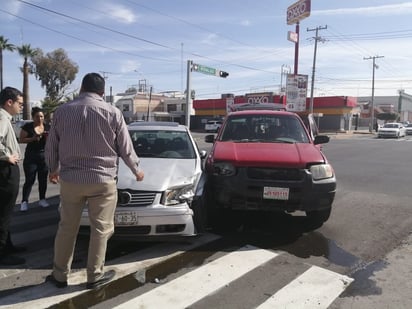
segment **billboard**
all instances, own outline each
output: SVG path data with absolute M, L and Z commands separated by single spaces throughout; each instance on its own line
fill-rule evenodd
M 286 110 L 296 112 L 305 111 L 306 109 L 307 88 L 308 80 L 308 75 L 296 74 L 298 75 L 291 74 L 287 74 L 286 93 Z
M 287 24 L 290 25 L 295 24 L 301 20 L 309 16 L 310 15 L 311 5 L 311 0 L 301 0 L 297 2 L 288 7 L 287 12 Z

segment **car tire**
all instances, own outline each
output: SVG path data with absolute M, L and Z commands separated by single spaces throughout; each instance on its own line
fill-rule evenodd
M 325 221 L 326 222 L 329 218 L 331 213 L 331 207 L 325 209 L 312 211 L 306 211 L 306 221 L 307 227 L 313 230 L 321 227 Z

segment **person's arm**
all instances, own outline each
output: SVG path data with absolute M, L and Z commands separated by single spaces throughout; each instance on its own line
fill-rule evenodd
M 12 164 L 16 164 L 18 163 L 20 159 L 18 155 L 14 155 L 10 153 L 9 148 L 4 144 L 5 138 L 6 140 L 6 135 L 9 129 L 8 123 L 5 121 L 0 121 L 0 160 L 8 162 Z
M 58 110 L 56 110 L 52 124 L 49 131 L 48 138 L 47 142 L 45 146 L 45 160 L 47 165 L 49 169 L 49 180 L 54 183 L 57 183 L 59 179 L 59 137 L 56 129 L 56 125 L 58 117 Z
M 140 160 L 137 155 L 134 149 L 129 132 L 128 132 L 126 123 L 119 112 L 118 117 L 117 140 L 117 144 L 118 154 L 133 173 L 135 176 L 137 181 L 143 180 L 144 176 L 144 172 L 139 168 L 139 164 Z
M 28 143 L 36 141 L 39 141 L 41 137 L 40 135 L 36 135 L 31 137 L 29 137 L 29 133 L 26 126 L 23 126 L 20 131 L 19 142 L 20 143 Z

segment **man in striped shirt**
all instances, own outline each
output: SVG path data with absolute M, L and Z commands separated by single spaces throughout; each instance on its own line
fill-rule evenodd
M 117 189 L 116 184 L 118 164 L 118 158 L 121 157 L 136 177 L 136 181 L 143 181 L 144 173 L 139 168 L 139 159 L 136 154 L 125 122 L 120 111 L 103 100 L 105 85 L 104 78 L 95 72 L 84 75 L 79 97 L 68 103 L 61 105 L 54 113 L 45 151 L 46 161 L 49 167 L 49 180 L 54 183 L 60 182 L 60 199 L 61 203 L 60 220 L 57 233 L 55 238 L 53 272 L 45 279 L 58 287 L 66 287 L 69 274 L 83 207 L 87 204 L 90 221 L 90 237 L 87 266 L 87 288 L 96 288 L 110 281 L 115 275 L 114 269 L 107 272 L 103 271 L 108 240 L 114 232 L 114 213 L 117 202 Z

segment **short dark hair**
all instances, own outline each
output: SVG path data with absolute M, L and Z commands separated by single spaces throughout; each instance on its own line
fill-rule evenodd
M 19 90 L 15 88 L 11 87 L 5 87 L 0 93 L 0 106 L 4 106 L 7 101 L 11 99 L 14 102 L 16 102 L 19 96 L 23 96 L 22 92 Z
M 97 73 L 87 73 L 83 78 L 81 87 L 81 91 L 86 92 L 91 92 L 96 93 L 100 95 L 104 93 L 105 91 L 105 81 L 103 77 Z
M 36 107 L 38 106 L 34 107 L 33 107 L 31 111 L 31 113 L 32 119 L 37 113 L 42 112 L 43 112 L 43 109 L 40 107 Z

